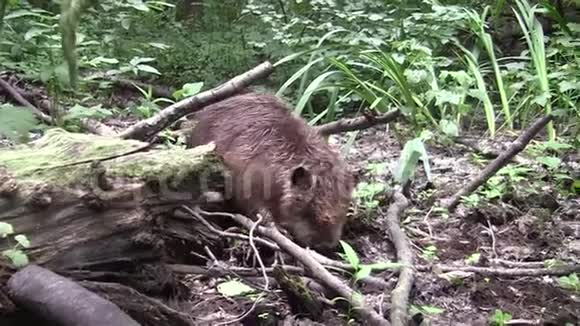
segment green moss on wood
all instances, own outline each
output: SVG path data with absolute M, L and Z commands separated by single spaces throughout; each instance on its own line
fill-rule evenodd
M 132 140 L 125 140 L 115 137 L 108 137 L 74 133 L 70 133 L 60 129 L 51 129 L 40 139 L 32 143 L 8 149 L 0 149 L 0 167 L 4 167 L 20 183 L 43 183 L 58 186 L 80 186 L 90 183 L 94 173 L 90 163 L 86 163 L 70 166 L 64 165 L 81 161 L 101 159 L 129 152 L 147 145 L 143 142 Z M 174 147 L 165 147 L 120 157 L 102 162 L 108 177 L 135 178 L 143 180 L 158 179 L 180 179 L 197 172 L 222 170 L 218 158 L 213 155 L 213 145 L 208 145 L 189 149 Z

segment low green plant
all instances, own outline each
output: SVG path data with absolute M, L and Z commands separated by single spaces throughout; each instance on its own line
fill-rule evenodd
M 406 184 L 408 181 L 413 179 L 415 174 L 416 168 L 419 162 L 422 161 L 425 173 L 428 180 L 431 180 L 431 175 L 430 171 L 429 158 L 424 143 L 425 139 L 430 139 L 430 133 L 424 132 L 421 136 L 411 140 L 406 143 L 400 155 L 394 175 L 396 182 L 402 185 Z
M 437 253 L 437 247 L 434 245 L 430 245 L 421 250 L 420 258 L 421 257 L 426 260 L 426 261 L 431 262 L 438 259 L 436 255 Z
M 29 262 L 28 256 L 24 252 L 22 248 L 30 248 L 30 243 L 26 236 L 22 234 L 18 234 L 13 237 L 13 239 L 16 243 L 11 249 L 7 249 L 2 251 L 2 256 L 8 258 L 14 267 L 18 268 L 26 266 Z M 0 222 L 0 238 L 5 239 L 10 235 L 14 234 L 14 230 L 12 225 L 4 222 Z
M 0 136 L 7 138 L 16 143 L 22 143 L 26 142 L 30 139 L 29 132 L 33 129 L 39 126 L 39 124 L 33 112 L 29 108 L 23 107 L 19 107 L 8 104 L 2 104 L 0 107 Z
M 562 276 L 557 279 L 559 286 L 566 289 L 573 291 L 576 293 L 580 293 L 580 280 L 577 274 L 573 273 L 567 276 Z
M 478 207 L 478 206 L 480 203 L 481 199 L 480 195 L 476 193 L 473 193 L 471 194 L 462 198 L 462 203 L 464 203 L 467 207 L 474 208 Z
M 255 293 L 256 290 L 237 280 L 230 280 L 221 283 L 217 285 L 218 292 L 225 296 L 230 297 L 240 296 Z
M 481 255 L 480 253 L 474 253 L 465 258 L 465 263 L 468 265 L 473 265 L 479 262 Z
M 498 171 L 495 175 L 488 179 L 486 183 L 478 193 L 484 196 L 486 199 L 491 200 L 501 198 L 506 194 L 515 191 L 517 184 L 527 179 L 527 177 L 532 170 L 532 169 L 523 166 L 513 165 L 507 165 Z
M 338 254 L 352 267 L 354 271 L 353 278 L 353 282 L 355 283 L 362 279 L 363 279 L 370 275 L 373 269 L 385 270 L 383 269 L 392 269 L 396 268 L 401 265 L 397 263 L 388 262 L 384 262 L 369 264 L 361 264 L 358 256 L 352 247 L 346 242 L 341 240 L 340 242 L 343 252 Z
M 495 326 L 502 326 L 506 324 L 506 322 L 510 321 L 512 318 L 511 314 L 502 311 L 498 309 L 495 309 L 493 315 L 490 316 L 490 325 Z

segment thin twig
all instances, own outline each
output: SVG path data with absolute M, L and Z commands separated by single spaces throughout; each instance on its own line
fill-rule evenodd
M 386 220 L 391 239 L 396 249 L 398 261 L 402 264 L 398 281 L 396 286 L 391 295 L 392 299 L 391 304 L 390 319 L 393 326 L 403 326 L 408 324 L 408 300 L 411 288 L 414 280 L 413 262 L 413 253 L 409 245 L 409 241 L 400 226 L 400 218 L 404 211 L 408 206 L 408 199 L 399 191 L 395 191 L 393 196 L 394 201 L 390 206 L 387 212 Z
M 251 248 L 253 249 L 256 259 L 257 259 L 261 269 L 263 278 L 265 283 L 262 291 L 259 295 L 254 301 L 250 309 L 241 315 L 231 320 L 224 322 L 219 323 L 216 325 L 224 325 L 234 323 L 242 320 L 251 313 L 253 312 L 257 304 L 262 298 L 269 290 L 269 278 L 266 272 L 266 268 L 262 260 L 259 252 L 254 242 L 254 233 L 259 224 L 262 222 L 263 218 L 262 214 L 258 214 L 258 220 L 254 223 L 252 225 L 250 229 L 249 239 Z
M 273 67 L 271 63 L 267 61 L 246 72 L 233 78 L 229 81 L 217 87 L 180 101 L 167 107 L 151 118 L 143 120 L 124 130 L 119 136 L 125 139 L 133 139 L 144 140 L 149 139 L 162 130 L 185 115 L 201 110 L 205 106 L 219 101 L 224 99 L 254 82 L 267 76 L 273 71 Z
M 279 247 L 293 256 L 298 260 L 310 271 L 311 275 L 336 292 L 344 299 L 348 301 L 357 313 L 360 318 L 368 322 L 372 325 L 389 325 L 391 324 L 371 308 L 367 308 L 362 297 L 329 272 L 312 256 L 311 251 L 303 248 L 296 244 L 281 233 L 274 227 L 256 227 L 257 233 L 264 235 L 277 243 Z M 222 214 L 230 217 L 240 224 L 249 229 L 252 227 L 253 223 L 249 218 L 238 214 Z
M 220 236 L 224 237 L 228 237 L 234 239 L 249 241 L 249 236 L 242 234 L 225 231 L 220 230 L 216 228 L 203 217 L 202 214 L 207 215 L 210 213 L 201 210 L 197 208 L 194 210 L 182 204 L 181 208 L 185 210 L 192 216 L 200 222 L 210 230 Z M 255 238 L 254 240 L 259 243 L 273 250 L 279 251 L 280 249 L 277 245 L 271 242 L 261 238 Z
M 549 268 L 510 268 L 490 267 L 464 266 L 458 267 L 447 265 L 435 265 L 431 267 L 427 266 L 417 266 L 417 270 L 423 271 L 436 270 L 443 272 L 451 272 L 455 271 L 462 272 L 471 272 L 483 275 L 494 276 L 543 276 L 547 275 L 556 276 L 562 276 L 580 272 L 580 265 L 568 265 Z
M 445 201 L 444 206 L 451 212 L 459 203 L 463 197 L 468 195 L 474 191 L 483 184 L 498 171 L 503 167 L 509 163 L 514 156 L 524 150 L 526 146 L 538 132 L 542 130 L 546 124 L 554 118 L 554 115 L 548 114 L 537 120 L 514 141 L 509 148 L 494 160 L 488 164 L 486 168 L 476 177 L 470 182 L 458 191 L 449 199 Z
M 492 251 L 494 256 L 492 257 L 494 258 L 498 257 L 496 249 L 496 241 L 493 229 L 493 227 L 489 219 L 487 219 L 488 231 L 490 235 L 492 243 Z
M 366 129 L 370 128 L 376 125 L 388 123 L 395 120 L 400 114 L 400 110 L 396 109 L 379 116 L 370 118 L 366 116 L 356 117 L 358 118 L 346 119 L 340 120 L 321 125 L 315 128 L 323 135 L 327 135 L 340 133 L 350 131 Z

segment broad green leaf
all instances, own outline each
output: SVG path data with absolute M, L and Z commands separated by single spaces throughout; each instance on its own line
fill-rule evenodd
M 10 249 L 2 251 L 2 254 L 10 259 L 12 263 L 15 267 L 21 267 L 27 265 L 29 262 L 28 257 L 20 250 Z
M 365 278 L 369 276 L 372 270 L 370 266 L 366 265 L 361 265 L 359 270 L 355 273 L 354 278 L 354 282 L 358 282 L 360 280 Z
M 136 66 L 143 63 L 146 63 L 155 61 L 155 58 L 145 57 L 135 57 L 130 60 L 129 64 L 133 66 Z
M 536 157 L 536 161 L 546 166 L 551 169 L 555 169 L 556 168 L 560 165 L 561 161 L 558 157 L 550 156 L 539 156 L 541 157 Z
M 203 82 L 198 82 L 196 83 L 188 83 L 184 84 L 182 88 L 179 90 L 175 91 L 172 95 L 175 99 L 181 99 L 196 95 L 200 92 L 204 84 Z
M 398 183 L 403 184 L 414 177 L 415 171 L 419 160 L 423 160 L 425 171 L 429 180 L 430 178 L 430 171 L 428 157 L 426 150 L 422 141 L 419 137 L 409 141 L 405 145 L 403 149 L 395 171 L 395 179 Z
M 0 135 L 10 139 L 15 142 L 24 141 L 28 139 L 28 133 L 31 129 L 35 128 L 38 124 L 33 112 L 29 108 L 23 107 L 17 107 L 10 105 L 0 105 Z
M 465 261 L 468 265 L 472 265 L 478 262 L 480 258 L 481 254 L 479 253 L 474 253 L 466 258 Z
M 159 75 L 161 75 L 161 73 L 155 68 L 151 66 L 143 64 L 140 64 L 136 66 L 140 71 L 142 71 Z
M 232 280 L 221 283 L 217 286 L 217 289 L 222 295 L 230 297 L 237 296 L 245 294 L 254 292 L 254 289 L 248 286 L 243 283 L 236 280 Z
M 0 237 L 5 238 L 7 235 L 12 234 L 14 233 L 13 226 L 10 224 L 4 222 L 0 222 Z
M 574 82 L 567 80 L 563 80 L 565 81 L 562 81 L 558 84 L 560 92 L 566 92 L 570 90 L 580 90 L 580 82 Z
M 60 85 L 67 86 L 70 84 L 69 74 L 69 70 L 67 65 L 66 63 L 62 63 L 54 68 L 54 74 Z
M 146 12 L 149 11 L 149 7 L 141 0 L 128 0 L 127 2 L 129 7 L 131 7 L 137 10 Z
M 442 89 L 435 93 L 436 97 L 436 106 L 440 106 L 447 103 L 454 105 L 458 105 L 461 101 L 463 97 L 463 95 L 446 90 Z
M 570 144 L 556 142 L 554 141 L 548 141 L 543 143 L 543 145 L 547 148 L 555 151 L 568 150 L 569 150 L 575 147 L 574 146 Z
M 150 46 L 164 50 L 172 47 L 163 43 L 153 42 L 151 42 L 147 44 L 151 45 Z
M 353 267 L 353 268 L 358 269 L 359 265 L 359 258 L 358 256 L 352 247 L 346 242 L 341 240 L 340 243 L 342 247 L 344 252 L 344 256 L 349 264 Z
M 101 63 L 110 64 L 118 64 L 119 62 L 120 61 L 114 58 L 108 58 L 100 56 L 94 58 L 87 63 L 92 66 L 97 66 L 101 64 Z
M 41 35 L 45 32 L 47 32 L 47 30 L 46 29 L 36 28 L 34 27 L 30 29 L 25 33 L 24 38 L 25 41 L 28 41 L 36 37 L 37 36 Z
M 447 136 L 451 137 L 455 137 L 459 136 L 459 133 L 457 125 L 452 121 L 444 119 L 440 120 L 439 124 L 442 130 Z
M 536 104 L 537 104 L 542 107 L 545 107 L 547 104 L 550 96 L 548 95 L 550 94 L 545 92 L 541 94 L 536 96 L 532 99 L 531 103 Z
M 30 247 L 30 243 L 26 236 L 22 234 L 18 234 L 20 235 L 16 235 L 14 238 L 21 246 L 25 248 L 29 248 Z
M 76 104 L 67 112 L 63 118 L 66 120 L 72 120 L 88 118 L 100 120 L 111 116 L 112 112 L 106 109 L 101 108 L 100 104 L 89 108 Z

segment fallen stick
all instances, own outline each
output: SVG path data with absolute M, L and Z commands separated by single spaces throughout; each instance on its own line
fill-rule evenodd
M 19 104 L 28 108 L 41 120 L 48 125 L 54 124 L 51 117 L 44 113 L 25 98 L 26 96 L 30 97 L 33 94 L 26 94 L 25 91 L 12 86 L 7 82 L 1 79 L 0 80 L 0 86 L 5 89 L 7 93 L 11 95 Z M 80 121 L 81 127 L 82 127 L 91 133 L 104 136 L 114 136 L 116 133 L 109 127 L 93 119 L 89 119 L 85 118 Z M 40 107 L 41 107 L 49 112 L 53 112 L 49 101 L 39 101 Z
M 488 164 L 484 170 L 470 182 L 458 191 L 449 199 L 444 201 L 443 206 L 451 211 L 457 206 L 463 197 L 470 194 L 483 184 L 498 171 L 503 167 L 508 164 L 513 157 L 525 149 L 527 145 L 538 132 L 543 129 L 546 124 L 553 119 L 553 115 L 549 114 L 537 120 L 514 141 L 509 148 L 494 160 Z
M 12 299 L 18 304 L 23 306 L 28 310 L 48 320 L 64 326 L 75 326 L 79 325 L 90 326 L 108 325 L 113 326 L 139 326 L 140 324 L 126 314 L 116 305 L 68 279 L 36 265 L 30 265 L 12 275 L 7 283 Z
M 343 299 L 347 300 L 361 319 L 372 325 L 389 325 L 391 324 L 371 308 L 365 306 L 362 296 L 351 289 L 328 271 L 306 250 L 293 242 L 282 234 L 274 227 L 257 227 L 256 232 L 269 238 L 279 245 L 278 246 L 293 256 L 298 260 L 310 271 L 312 276 L 323 284 L 330 288 L 340 295 Z M 249 218 L 238 214 L 232 214 L 231 216 L 234 220 L 248 229 L 252 227 L 253 223 Z
M 356 118 L 340 120 L 321 125 L 315 128 L 323 135 L 328 135 L 340 133 L 350 131 L 366 129 L 374 126 L 380 124 L 385 124 L 395 120 L 400 114 L 400 110 L 396 109 L 375 117 L 360 116 Z
M 27 100 L 16 90 L 7 82 L 0 78 L 0 86 L 17 102 L 21 105 L 26 107 L 30 109 L 37 117 L 45 123 L 50 125 L 53 123 L 51 117 L 41 111 Z
M 143 120 L 133 125 L 120 133 L 120 137 L 126 139 L 148 140 L 149 139 L 178 119 L 186 115 L 197 111 L 208 105 L 224 99 L 232 95 L 239 90 L 245 88 L 255 81 L 266 77 L 273 71 L 273 67 L 271 63 L 267 61 L 246 72 L 233 78 L 229 81 L 217 87 L 194 96 L 185 99 L 167 107 L 151 118 Z
M 550 268 L 512 268 L 490 267 L 468 266 L 458 267 L 446 265 L 436 265 L 432 267 L 422 266 L 416 270 L 427 271 L 436 270 L 442 272 L 471 272 L 483 275 L 506 276 L 543 276 L 547 275 L 556 276 L 564 276 L 573 273 L 580 273 L 580 265 L 568 265 Z
M 408 324 L 408 300 L 411 288 L 414 280 L 413 261 L 413 253 L 409 245 L 409 241 L 400 226 L 400 218 L 405 209 L 408 207 L 408 200 L 400 191 L 396 191 L 393 196 L 394 201 L 388 209 L 386 219 L 387 227 L 389 231 L 391 239 L 396 249 L 398 261 L 401 263 L 401 267 L 397 284 L 391 294 L 391 302 L 390 319 L 393 326 L 403 326 Z

